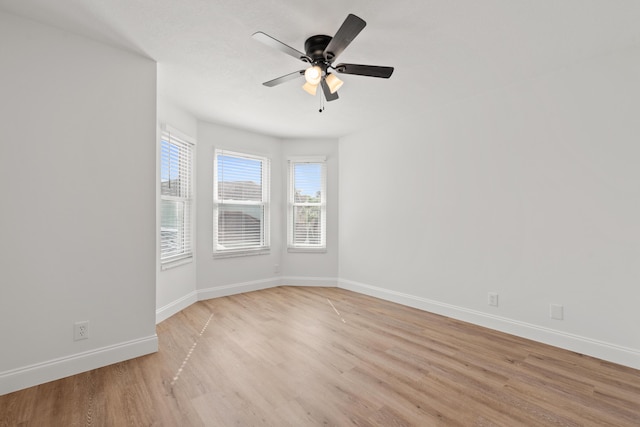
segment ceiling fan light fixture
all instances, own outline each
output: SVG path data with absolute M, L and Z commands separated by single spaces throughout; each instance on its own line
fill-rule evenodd
M 338 78 L 335 74 L 327 74 L 325 80 L 330 90 L 330 93 L 334 93 L 342 86 L 344 82 Z
M 306 92 L 313 96 L 317 95 L 316 94 L 318 85 L 317 84 L 315 85 L 311 84 L 308 82 L 306 82 L 302 87 Z
M 304 74 L 305 76 L 306 81 L 311 85 L 316 85 L 316 86 L 320 83 L 322 76 L 322 69 L 318 66 L 314 65 L 306 69 Z

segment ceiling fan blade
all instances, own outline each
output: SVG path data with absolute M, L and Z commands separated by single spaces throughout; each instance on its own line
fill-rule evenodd
M 305 70 L 300 70 L 277 78 L 263 83 L 264 86 L 272 87 L 280 84 L 297 78 L 303 75 L 304 75 Z
M 321 80 L 321 84 L 325 98 L 328 102 L 336 100 L 339 98 L 337 91 L 333 93 L 331 93 L 330 89 L 327 84 L 324 78 Z
M 345 49 L 362 30 L 366 25 L 365 21 L 353 14 L 349 14 L 335 35 L 324 50 L 324 55 L 327 60 L 331 62 Z
M 394 67 L 381 66 L 377 66 L 354 64 L 349 64 L 341 63 L 334 67 L 337 72 L 345 74 L 349 74 L 373 77 L 385 78 L 389 78 L 392 74 L 394 70 Z
M 301 60 L 305 62 L 311 62 L 310 58 L 305 54 L 291 47 L 268 35 L 260 31 L 253 34 L 252 37 L 268 46 L 279 50 L 291 56 Z

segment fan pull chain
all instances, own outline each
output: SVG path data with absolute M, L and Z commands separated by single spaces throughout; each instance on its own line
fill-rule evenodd
M 320 99 L 320 104 L 319 113 L 321 113 L 323 112 L 325 108 L 324 107 L 324 97 L 322 93 L 321 92 Z

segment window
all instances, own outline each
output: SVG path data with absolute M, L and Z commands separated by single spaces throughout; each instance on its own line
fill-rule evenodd
M 324 157 L 320 158 L 289 159 L 289 183 L 288 234 L 288 249 L 294 251 L 324 251 L 326 247 L 326 162 Z
M 160 168 L 161 182 L 161 202 L 160 210 L 161 221 L 160 240 L 161 264 L 165 267 L 179 260 L 191 258 L 193 254 L 192 245 L 192 174 L 193 144 L 184 136 L 183 136 L 167 127 L 161 133 L 161 164 Z
M 268 158 L 222 150 L 216 150 L 214 161 L 214 256 L 228 256 L 266 253 L 269 249 L 269 199 L 270 163 Z

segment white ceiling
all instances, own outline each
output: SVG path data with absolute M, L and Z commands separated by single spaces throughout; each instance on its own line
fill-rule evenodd
M 0 9 L 59 27 L 148 56 L 158 62 L 159 94 L 202 120 L 226 124 L 280 137 L 339 137 L 372 125 L 410 115 L 420 115 L 463 99 L 522 82 L 588 58 L 617 50 L 640 47 L 640 0 L 326 0 L 319 2 L 286 0 L 0 0 Z M 349 75 L 340 75 L 344 83 L 339 100 L 326 104 L 324 113 L 319 113 L 320 98 L 308 95 L 301 88 L 303 81 L 291 81 L 271 89 L 260 83 L 303 68 L 304 63 L 251 39 L 251 34 L 260 30 L 303 52 L 306 37 L 317 34 L 334 35 L 349 12 L 366 20 L 367 26 L 339 58 L 337 62 L 395 66 L 395 72 L 389 80 Z

